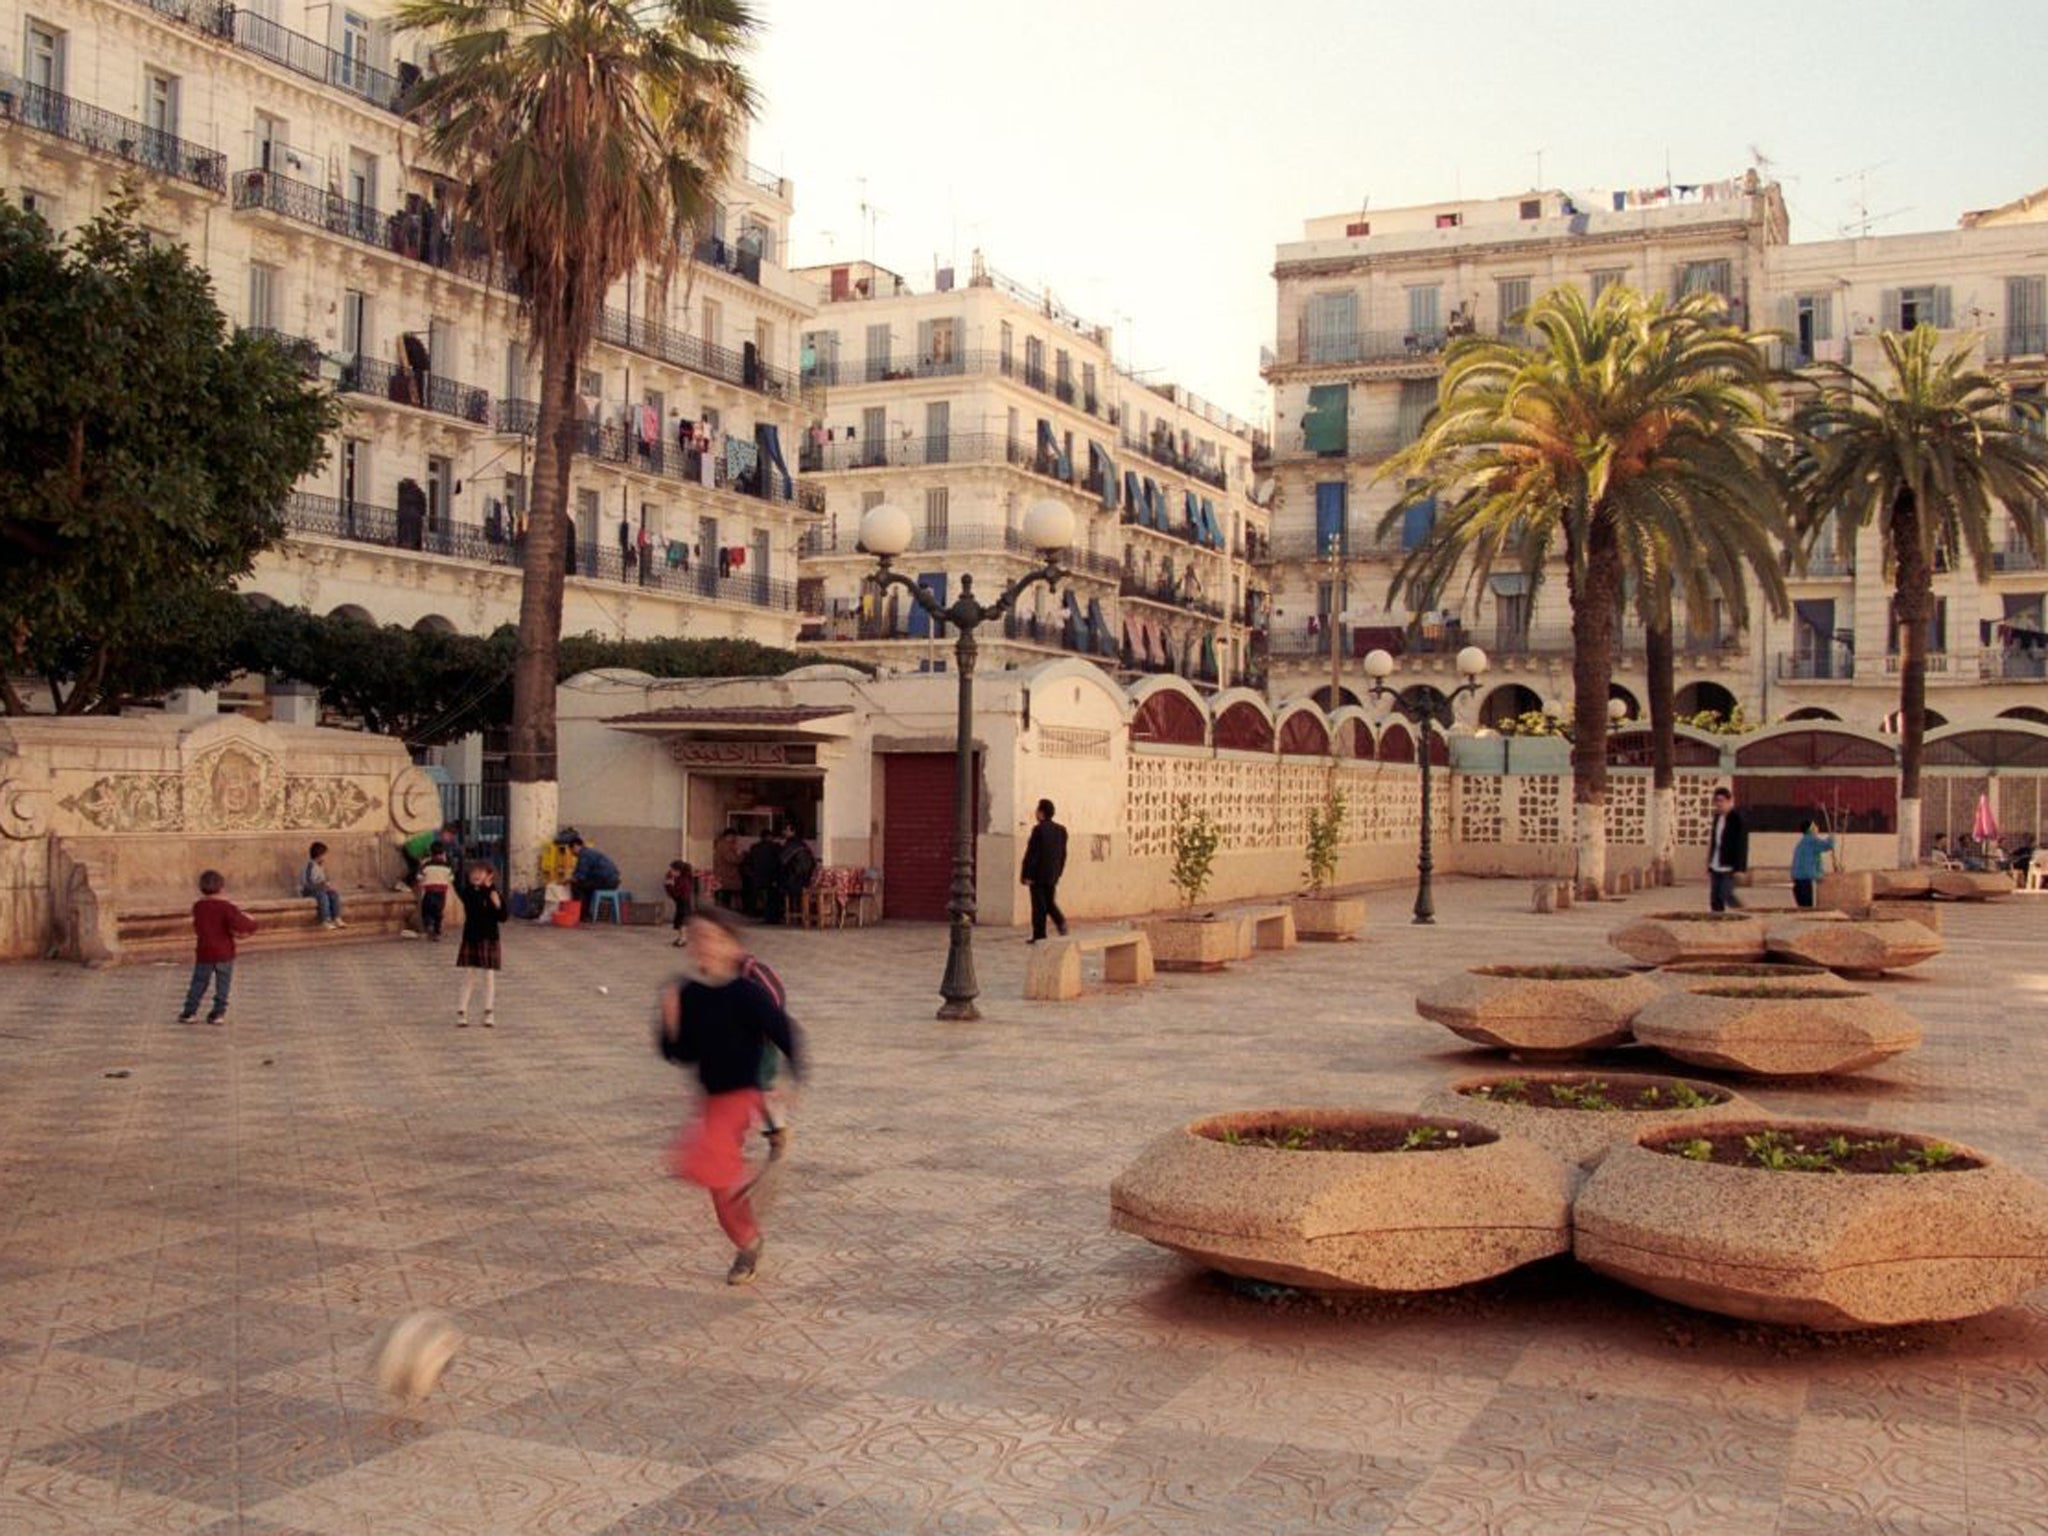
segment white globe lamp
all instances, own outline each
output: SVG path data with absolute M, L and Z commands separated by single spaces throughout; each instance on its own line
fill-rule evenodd
M 909 515 L 900 508 L 885 502 L 870 509 L 862 517 L 860 525 L 860 543 L 869 553 L 884 559 L 894 558 L 907 551 L 911 543 L 913 530 Z
M 1025 511 L 1021 534 L 1027 546 L 1043 555 L 1049 556 L 1072 546 L 1075 529 L 1075 519 L 1071 506 L 1057 498 L 1043 498 L 1032 503 Z

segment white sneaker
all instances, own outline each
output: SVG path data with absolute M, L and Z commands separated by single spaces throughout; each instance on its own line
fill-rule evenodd
M 347 927 L 348 923 L 344 919 L 337 918 L 332 922 L 331 926 L 338 929 Z

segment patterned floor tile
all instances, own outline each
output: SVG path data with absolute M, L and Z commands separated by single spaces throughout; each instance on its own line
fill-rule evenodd
M 205 1302 L 116 1329 L 84 1335 L 67 1341 L 70 1350 L 128 1361 L 164 1371 L 205 1376 L 225 1382 L 330 1350 L 337 1339 L 360 1331 L 316 1309 L 236 1298 Z

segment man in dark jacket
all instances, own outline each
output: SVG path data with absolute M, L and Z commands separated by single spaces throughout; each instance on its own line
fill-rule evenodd
M 570 881 L 573 896 L 581 904 L 580 921 L 588 923 L 593 921 L 593 899 L 599 891 L 618 890 L 621 876 L 616 865 L 606 854 L 576 838 L 569 843 L 575 859 Z
M 783 845 L 769 832 L 764 831 L 742 859 L 742 876 L 746 908 L 749 914 L 772 924 L 781 923 L 783 901 L 781 879 Z
M 1064 870 L 1067 848 L 1067 830 L 1054 820 L 1055 807 L 1050 799 L 1041 799 L 1036 806 L 1036 822 L 1030 834 L 1022 863 L 1021 879 L 1031 892 L 1032 936 L 1029 942 L 1035 943 L 1045 939 L 1048 918 L 1062 937 L 1067 934 L 1067 923 L 1056 902 L 1056 888 Z
M 1713 792 L 1713 817 L 1710 830 L 1708 857 L 1711 910 L 1718 913 L 1741 905 L 1735 890 L 1735 877 L 1747 869 L 1747 832 L 1745 820 L 1733 807 L 1732 790 L 1721 786 Z

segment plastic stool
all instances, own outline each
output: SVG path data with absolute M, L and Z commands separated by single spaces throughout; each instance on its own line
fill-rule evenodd
M 593 923 L 603 921 L 608 907 L 615 925 L 623 925 L 625 912 L 633 899 L 631 893 L 616 889 L 598 891 L 593 893 L 591 909 Z

